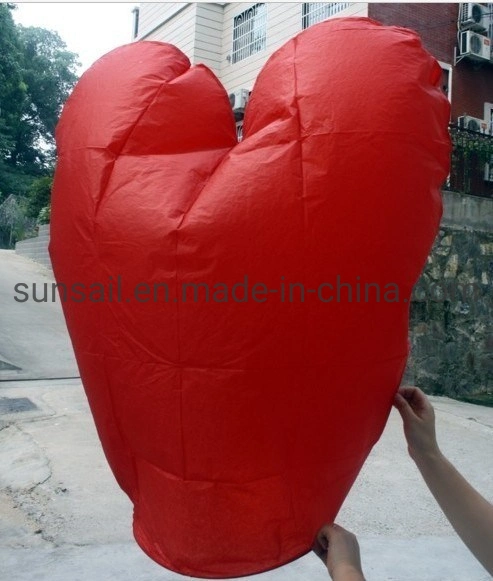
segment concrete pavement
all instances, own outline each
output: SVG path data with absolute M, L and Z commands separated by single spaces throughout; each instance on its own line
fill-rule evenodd
M 0 430 L 0 580 L 11 581 L 154 581 L 176 581 L 189 578 L 167 571 L 148 558 L 133 541 L 131 530 L 132 506 L 115 481 L 105 461 L 79 379 L 33 380 L 35 372 L 58 378 L 60 372 L 76 374 L 70 346 L 59 307 L 49 307 L 44 303 L 29 305 L 29 316 L 20 309 L 28 303 L 13 305 L 12 295 L 4 283 L 36 277 L 50 281 L 50 274 L 27 259 L 7 257 L 0 252 L 0 317 L 7 316 L 10 331 L 0 330 L 0 353 L 8 353 L 10 360 L 22 367 L 30 381 L 22 381 L 19 373 L 11 381 L 4 375 L 16 370 L 0 370 Z M 338 517 L 338 523 L 356 532 L 361 545 L 363 565 L 368 581 L 485 581 L 490 578 L 459 540 L 441 513 L 407 454 L 400 417 L 393 411 L 383 436 L 372 452 Z M 470 481 L 493 502 L 493 409 L 453 401 L 446 398 L 432 398 L 437 414 L 437 429 L 442 449 Z M 321 563 L 312 553 L 292 563 L 265 574 L 244 578 L 262 581 L 327 580 L 328 576 Z M 33 332 L 16 324 L 17 319 L 35 321 Z M 41 362 L 39 353 L 30 354 L 31 347 L 47 344 Z M 10 411 L 9 404 L 18 401 L 17 411 Z M 3 272 L 14 269 L 5 280 Z M 8 311 L 17 308 L 15 317 Z
M 59 300 L 52 302 L 52 284 L 54 280 L 51 271 L 29 259 L 15 254 L 14 251 L 0 250 L 0 379 L 25 379 L 71 377 L 79 375 L 71 344 L 67 339 L 67 333 Z M 34 297 L 39 301 L 46 297 L 46 302 L 35 302 Z

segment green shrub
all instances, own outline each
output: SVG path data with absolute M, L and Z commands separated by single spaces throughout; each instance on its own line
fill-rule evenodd
M 39 212 L 37 217 L 36 224 L 39 225 L 49 224 L 50 220 L 51 210 L 51 204 L 47 204 L 49 205 L 43 207 Z

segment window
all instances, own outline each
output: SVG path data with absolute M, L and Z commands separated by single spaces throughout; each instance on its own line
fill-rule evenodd
M 450 103 L 452 100 L 452 67 L 450 64 L 438 61 L 442 71 L 440 86 L 441 89 L 447 97 Z
M 484 120 L 486 121 L 487 125 L 487 132 L 491 135 L 493 135 L 493 103 L 484 102 Z
M 491 156 L 489 161 L 490 162 L 485 164 L 484 173 L 484 181 L 488 182 L 493 183 L 493 156 Z
M 444 93 L 444 94 L 448 96 L 449 92 L 449 78 L 450 74 L 449 70 L 442 68 L 441 84 L 441 88 Z
M 490 39 L 493 38 L 493 3 L 489 3 L 487 8 L 486 10 L 489 17 L 489 28 L 488 35 Z
M 137 38 L 139 31 L 139 9 L 140 8 L 136 7 L 132 10 L 133 16 L 133 39 Z
M 243 121 L 240 121 L 236 122 L 236 127 L 237 141 L 240 142 L 242 141 L 243 137 Z
M 232 63 L 235 63 L 265 49 L 266 47 L 266 19 L 267 9 L 265 3 L 259 3 L 244 11 L 234 18 L 233 29 L 233 40 Z
M 349 7 L 350 3 L 346 3 L 338 2 L 334 3 L 316 2 L 310 2 L 308 3 L 303 3 L 302 8 L 302 28 L 305 29 L 312 25 L 322 21 L 335 15 L 345 9 Z
M 488 134 L 493 136 L 493 103 L 485 102 L 484 105 L 484 119 L 487 124 L 487 129 L 486 131 Z M 489 182 L 491 185 L 493 182 L 493 154 L 489 156 L 489 161 L 485 164 L 484 175 L 484 181 Z M 492 145 L 490 150 L 490 152 L 493 148 L 493 145 Z M 489 138 L 493 140 L 493 137 Z

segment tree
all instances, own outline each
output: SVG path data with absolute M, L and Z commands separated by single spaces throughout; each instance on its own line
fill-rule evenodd
M 18 30 L 22 49 L 22 75 L 26 90 L 22 120 L 19 126 L 18 138 L 12 152 L 13 160 L 43 165 L 51 162 L 54 149 L 54 139 L 55 129 L 62 107 L 77 79 L 76 69 L 77 65 L 76 55 L 68 51 L 65 44 L 56 32 L 40 28 L 19 26 Z
M 22 54 L 17 30 L 11 15 L 12 5 L 0 3 L 0 132 L 0 159 L 4 162 L 8 158 L 15 143 L 15 128 L 18 120 L 22 115 L 22 108 L 25 97 L 26 87 L 22 80 L 21 61 Z
M 77 79 L 77 55 L 69 51 L 57 33 L 39 28 L 17 26 L 13 20 L 11 11 L 16 7 L 11 4 L 0 3 L 0 195 L 0 202 L 11 194 L 24 197 L 34 179 L 52 174 L 53 170 L 55 149 L 54 130 L 63 105 Z
M 45 177 L 38 178 L 33 181 L 27 193 L 28 202 L 27 205 L 27 216 L 33 218 L 37 218 L 41 209 L 46 207 L 50 204 L 51 191 L 53 180 L 51 176 L 43 176 Z
M 10 248 L 14 247 L 16 241 L 22 239 L 26 233 L 31 231 L 34 226 L 35 221 L 26 217 L 26 213 L 22 203 L 15 196 L 11 194 L 0 205 L 0 246 Z

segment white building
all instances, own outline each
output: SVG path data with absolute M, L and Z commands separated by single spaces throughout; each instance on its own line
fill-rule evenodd
M 248 93 L 252 90 L 256 77 L 270 55 L 296 34 L 311 25 L 334 16 L 368 16 L 368 3 L 254 3 L 250 2 L 228 3 L 182 3 L 142 3 L 135 13 L 134 32 L 135 40 L 156 40 L 174 44 L 188 56 L 192 64 L 202 63 L 212 69 L 228 92 L 237 116 L 240 121 Z

